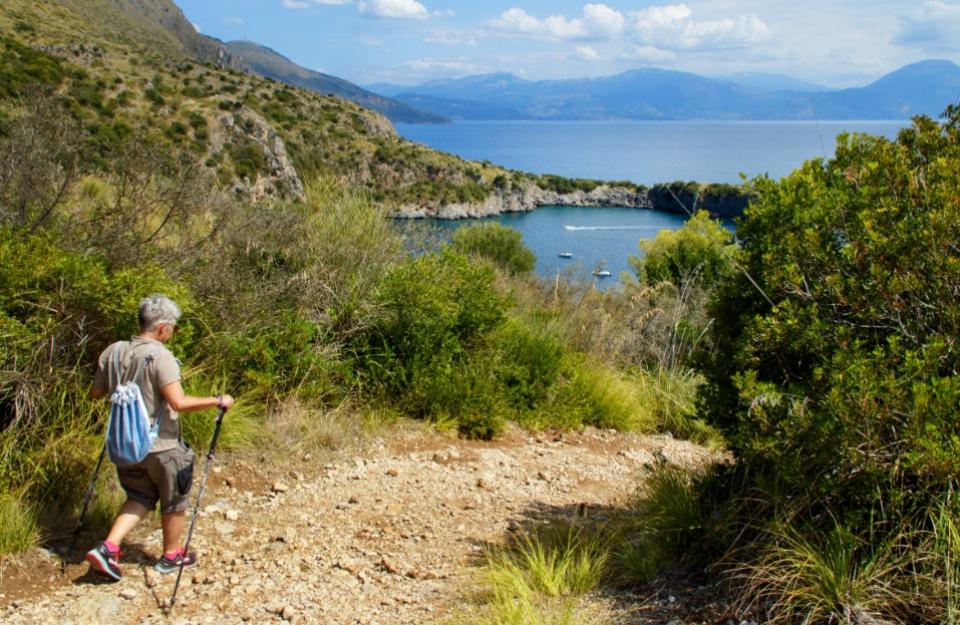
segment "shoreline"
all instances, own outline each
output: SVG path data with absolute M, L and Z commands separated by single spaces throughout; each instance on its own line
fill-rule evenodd
M 446 220 L 475 219 L 495 216 L 506 213 L 529 212 L 541 207 L 554 206 L 598 207 L 654 210 L 679 215 L 688 215 L 697 210 L 707 210 L 711 215 L 721 218 L 733 218 L 741 216 L 750 199 L 746 192 L 730 190 L 730 186 L 720 186 L 722 193 L 711 192 L 711 185 L 693 186 L 681 183 L 659 184 L 648 189 L 609 185 L 599 185 L 590 191 L 577 190 L 570 193 L 562 193 L 541 188 L 531 182 L 495 191 L 483 201 L 446 204 L 404 204 L 396 208 L 390 216 L 400 219 L 435 219 Z

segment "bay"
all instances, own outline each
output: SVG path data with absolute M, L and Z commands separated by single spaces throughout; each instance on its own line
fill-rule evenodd
M 521 231 L 524 242 L 537 256 L 536 273 L 545 279 L 552 279 L 559 274 L 564 277 L 593 280 L 600 288 L 607 288 L 617 283 L 621 272 L 633 272 L 628 260 L 629 256 L 643 256 L 638 246 L 641 240 L 653 238 L 659 231 L 679 228 L 686 221 L 684 216 L 646 209 L 605 207 L 550 206 L 525 213 L 508 213 L 478 221 L 494 221 Z M 434 225 L 448 233 L 478 220 L 435 220 Z M 611 272 L 611 278 L 594 278 L 592 274 L 597 267 Z M 558 255 L 568 251 L 572 257 L 566 260 Z M 733 228 L 732 222 L 727 222 L 727 227 Z
M 397 125 L 398 133 L 407 138 L 471 160 L 486 160 L 505 167 L 540 174 L 551 173 L 568 177 L 631 181 L 647 185 L 678 180 L 739 183 L 741 172 L 750 178 L 765 173 L 776 179 L 786 175 L 810 158 L 832 158 L 838 133 L 855 132 L 893 137 L 910 122 L 894 121 L 799 121 L 737 122 L 699 121 L 669 122 L 622 121 L 598 122 L 529 122 L 525 121 L 463 122 L 441 125 Z M 611 272 L 612 277 L 594 280 L 603 289 L 617 283 L 619 273 L 631 270 L 627 257 L 641 255 L 638 242 L 655 237 L 660 230 L 680 228 L 686 217 L 642 209 L 585 207 L 543 207 L 529 213 L 517 213 L 488 218 L 518 229 L 537 257 L 536 273 L 551 280 L 559 273 L 589 280 L 598 266 Z M 439 228 L 449 231 L 472 221 L 435 222 Z M 571 252 L 572 260 L 558 258 L 560 252 Z
M 776 179 L 788 174 L 809 158 L 833 156 L 836 136 L 842 132 L 859 132 L 892 137 L 909 122 L 901 120 L 885 121 L 688 121 L 666 122 L 635 121 L 569 122 L 514 121 L 456 122 L 449 124 L 397 124 L 397 130 L 405 138 L 472 160 L 487 160 L 504 167 L 540 174 L 550 173 L 567 177 L 630 181 L 646 185 L 677 180 L 707 182 L 738 183 L 741 172 L 752 178 L 765 173 Z

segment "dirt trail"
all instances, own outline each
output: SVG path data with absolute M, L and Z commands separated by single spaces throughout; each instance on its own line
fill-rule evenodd
M 156 523 L 136 529 L 125 544 L 124 579 L 116 584 L 102 583 L 81 564 L 71 564 L 61 576 L 55 559 L 40 552 L 32 578 L 47 586 L 32 598 L 17 598 L 16 570 L 0 582 L 0 622 L 12 625 L 57 623 L 63 625 L 146 623 L 313 623 L 325 625 L 425 624 L 444 621 L 461 609 L 472 566 L 486 544 L 502 542 L 509 533 L 553 519 L 603 514 L 603 508 L 623 501 L 635 489 L 641 468 L 661 451 L 669 461 L 689 466 L 703 463 L 712 456 L 706 449 L 665 436 L 644 436 L 589 430 L 579 434 L 535 435 L 514 431 L 494 443 L 476 443 L 423 432 L 398 431 L 374 443 L 361 455 L 319 465 L 311 459 L 292 458 L 288 467 L 270 461 L 230 460 L 216 470 L 208 484 L 193 544 L 200 556 L 199 565 L 186 571 L 174 613 L 166 618 L 157 607 L 169 598 L 176 575 L 157 576 L 151 568 L 158 554 L 160 533 Z

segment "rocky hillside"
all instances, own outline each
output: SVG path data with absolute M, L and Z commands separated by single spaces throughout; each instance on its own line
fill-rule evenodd
M 0 30 L 4 72 L 0 73 L 0 120 L 21 115 L 41 100 L 51 98 L 61 104 L 86 136 L 85 161 L 107 171 L 120 147 L 133 136 L 167 154 L 191 159 L 244 199 L 298 198 L 307 182 L 320 177 L 359 187 L 381 202 L 419 201 L 438 188 L 447 198 L 470 199 L 487 195 L 484 190 L 502 170 L 468 162 L 402 140 L 383 116 L 340 98 L 320 94 L 233 69 L 236 59 L 192 36 L 167 0 L 60 0 L 44 3 L 10 0 L 0 5 Z M 217 62 L 201 62 L 198 56 L 214 56 Z

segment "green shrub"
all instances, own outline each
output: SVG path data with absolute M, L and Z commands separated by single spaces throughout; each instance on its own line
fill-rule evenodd
M 473 255 L 490 260 L 510 275 L 516 275 L 531 272 L 535 266 L 536 258 L 532 251 L 523 242 L 520 232 L 495 222 L 489 223 L 481 223 L 459 228 L 455 231 L 452 240 L 452 247 L 462 254 Z
M 254 143 L 247 143 L 242 145 L 226 144 L 225 146 L 233 164 L 236 176 L 241 179 L 245 178 L 250 181 L 254 181 L 259 173 L 265 171 L 267 166 L 266 157 L 261 146 Z
M 630 257 L 630 262 L 641 282 L 650 285 L 666 281 L 679 287 L 696 275 L 704 288 L 709 288 L 731 272 L 734 266 L 735 248 L 732 234 L 718 221 L 714 220 L 704 211 L 698 211 L 677 230 L 661 230 L 653 240 L 639 242 L 643 257 Z
M 503 391 L 512 407 L 522 413 L 535 409 L 549 398 L 564 369 L 566 350 L 557 327 L 551 324 L 533 326 L 513 318 L 501 327 L 493 338 L 494 352 L 499 359 L 498 374 Z
M 178 301 L 189 315 L 194 303 L 185 288 L 170 281 L 158 267 L 144 266 L 143 272 L 127 270 L 110 272 L 94 257 L 65 252 L 50 236 L 24 236 L 5 228 L 0 233 L 0 381 L 0 406 L 3 416 L 0 433 L 0 492 L 24 492 L 49 515 L 71 509 L 83 491 L 83 482 L 99 446 L 97 418 L 105 408 L 86 398 L 97 354 L 109 343 L 137 332 L 136 311 L 140 297 L 162 290 Z M 189 318 L 185 320 L 174 344 L 190 343 L 195 331 Z
M 706 381 L 699 401 L 703 411 L 731 443 L 743 481 L 726 494 L 733 526 L 744 528 L 727 546 L 756 574 L 746 596 L 765 596 L 780 620 L 862 622 L 866 618 L 905 622 L 941 622 L 948 606 L 949 569 L 942 567 L 943 548 L 929 547 L 929 536 L 949 534 L 949 523 L 929 512 L 958 487 L 960 434 L 955 410 L 960 403 L 960 350 L 955 339 L 960 322 L 960 264 L 955 253 L 960 238 L 960 108 L 950 106 L 941 124 L 920 116 L 894 140 L 864 135 L 840 136 L 834 159 L 810 161 L 780 182 L 762 178 L 752 182 L 756 197 L 738 228 L 743 270 L 723 278 L 711 307 L 715 351 L 702 361 Z M 921 563 L 939 561 L 936 571 Z
M 388 273 L 375 297 L 382 313 L 357 346 L 365 377 L 391 395 L 399 398 L 406 411 L 414 416 L 457 415 L 461 410 L 457 407 L 481 400 L 477 394 L 470 394 L 470 389 L 478 384 L 482 387 L 491 385 L 484 382 L 485 376 L 465 370 L 462 365 L 467 362 L 470 348 L 480 344 L 484 336 L 503 321 L 506 301 L 493 290 L 494 271 L 488 267 L 471 263 L 464 257 L 449 249 L 404 261 Z
M 960 242 L 960 204 L 952 200 L 960 187 L 960 108 L 950 107 L 943 125 L 920 117 L 894 141 L 872 136 L 840 136 L 834 160 L 812 161 L 779 182 L 761 178 L 754 183 L 758 196 L 737 233 L 742 242 L 742 261 L 754 284 L 738 271 L 725 281 L 713 310 L 717 348 L 707 366 L 704 405 L 714 421 L 726 430 L 740 460 L 758 471 L 775 472 L 789 491 L 825 503 L 855 524 L 865 523 L 870 509 L 922 509 L 960 474 L 960 433 L 955 416 L 960 400 L 960 354 L 955 335 L 960 323 L 960 266 L 951 250 Z
M 38 84 L 45 87 L 57 87 L 64 81 L 66 74 L 61 61 L 54 56 L 34 49 L 8 37 L 0 37 L 0 97 L 6 98 L 22 96 L 33 85 Z

